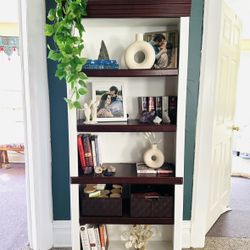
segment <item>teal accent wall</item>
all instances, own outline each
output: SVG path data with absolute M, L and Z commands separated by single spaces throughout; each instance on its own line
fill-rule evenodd
M 70 193 L 69 164 L 68 136 L 68 126 L 67 107 L 66 103 L 63 98 L 66 96 L 66 85 L 64 81 L 60 81 L 55 77 L 56 63 L 50 60 L 47 60 L 48 70 L 49 93 L 50 105 L 50 116 L 51 136 L 52 158 L 52 181 L 53 203 L 53 216 L 54 220 L 70 220 Z M 46 0 L 46 5 L 47 13 L 50 8 L 54 6 L 54 1 Z M 47 43 L 53 48 L 54 44 L 51 38 L 47 38 Z
M 190 21 L 189 40 L 188 72 L 187 90 L 186 113 L 186 120 L 185 143 L 185 160 L 184 183 L 184 207 L 183 216 L 184 220 L 190 220 L 191 218 L 192 195 L 194 162 L 195 142 L 196 121 L 197 115 L 198 98 L 199 90 L 200 64 L 201 57 L 202 37 L 203 12 L 204 6 L 204 0 L 192 0 L 192 5 Z
M 54 76 L 56 67 L 56 64 L 50 60 L 47 60 L 48 64 L 48 77 L 49 85 L 51 132 L 52 158 L 52 181 L 53 203 L 53 210 L 54 220 L 66 220 L 70 219 L 70 192 L 69 188 L 70 184 L 69 171 L 68 137 L 67 105 L 63 99 L 66 95 L 66 86 L 64 81 L 60 81 Z M 188 72 L 187 108 L 186 125 L 185 152 L 184 204 L 184 219 L 188 221 L 191 217 L 192 194 L 193 176 L 194 153 L 195 147 L 195 138 L 196 120 L 199 83 L 200 57 L 202 33 L 203 9 L 203 0 L 192 0 L 192 11 L 190 21 Z M 47 11 L 54 5 L 54 1 L 46 0 L 46 5 Z M 46 42 L 53 47 L 53 42 L 49 37 Z

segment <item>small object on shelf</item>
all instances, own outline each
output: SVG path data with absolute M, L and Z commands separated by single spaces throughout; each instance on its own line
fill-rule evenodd
M 153 123 L 153 121 L 155 117 L 155 111 L 150 111 L 152 112 L 144 112 L 140 114 L 139 122 L 140 121 L 142 123 Z
M 143 156 L 145 164 L 149 167 L 152 168 L 156 169 L 161 167 L 163 165 L 164 161 L 164 156 L 162 152 L 158 149 L 157 144 L 151 144 L 151 147 L 147 150 L 146 151 Z
M 89 193 L 89 198 L 96 198 L 101 196 L 101 192 L 99 190 L 94 192 Z
M 96 191 L 96 185 L 91 184 L 87 184 L 85 188 L 84 189 L 84 193 L 88 194 Z
M 109 195 L 110 194 L 110 190 L 106 189 L 102 190 L 101 191 L 101 195 Z
M 97 184 L 96 187 L 97 191 L 98 190 L 104 191 L 106 186 L 106 184 Z
M 112 176 L 113 174 L 113 172 L 104 171 L 103 174 L 105 176 Z
M 110 165 L 109 165 L 107 169 L 108 172 L 112 172 L 115 173 L 116 172 L 116 168 L 114 166 Z
M 101 46 L 98 58 L 98 60 L 110 60 L 108 52 L 104 41 L 102 40 L 101 42 Z
M 110 198 L 121 198 L 121 194 L 119 193 L 111 193 L 110 196 Z
M 84 103 L 83 107 L 84 106 L 85 121 L 84 123 L 89 123 L 90 121 L 91 109 L 89 104 L 85 103 Z
M 125 244 L 126 249 L 129 249 L 133 247 L 138 250 L 147 250 L 147 244 L 149 239 L 153 236 L 154 232 L 154 231 L 151 225 L 134 225 L 130 227 L 130 229 L 122 233 L 121 238 L 122 240 L 126 241 Z
M 102 167 L 100 166 L 98 166 L 94 168 L 94 172 L 97 174 L 101 174 L 103 171 Z
M 162 120 L 160 117 L 156 116 L 153 121 L 154 124 L 160 124 Z
M 115 189 L 122 189 L 122 186 L 118 184 L 114 184 L 111 186 Z
M 121 193 L 121 189 L 112 189 L 111 191 L 112 195 L 113 193 L 117 193 L 120 194 Z
M 131 69 L 150 69 L 154 65 L 155 57 L 155 53 L 153 48 L 152 45 L 147 42 L 143 41 L 143 34 L 139 33 L 137 34 L 136 35 L 136 41 L 133 43 L 126 49 L 125 54 L 125 62 L 128 68 Z

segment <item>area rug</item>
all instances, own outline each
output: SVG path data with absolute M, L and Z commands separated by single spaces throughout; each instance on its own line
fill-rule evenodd
M 0 168 L 0 234 L 0 250 L 24 250 L 28 240 L 27 231 L 27 226 L 25 188 L 25 169 L 24 164 L 11 164 L 11 168 L 7 169 Z
M 205 246 L 204 248 L 190 248 L 190 250 L 192 249 L 193 250 L 250 250 L 250 238 L 237 238 L 219 237 L 206 237 Z M 189 249 L 184 249 L 187 250 Z

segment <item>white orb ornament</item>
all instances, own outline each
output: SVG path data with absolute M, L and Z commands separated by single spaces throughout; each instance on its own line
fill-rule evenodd
M 143 34 L 139 33 L 140 34 L 136 34 L 136 41 L 133 43 L 126 49 L 124 58 L 126 64 L 129 69 L 150 69 L 154 65 L 155 59 L 155 52 L 153 46 L 149 43 L 143 40 Z

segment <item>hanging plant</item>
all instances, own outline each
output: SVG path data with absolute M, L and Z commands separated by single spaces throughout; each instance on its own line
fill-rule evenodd
M 85 31 L 81 21 L 87 14 L 86 10 L 87 4 L 87 0 L 56 0 L 56 7 L 49 10 L 47 18 L 50 22 L 45 25 L 45 35 L 53 38 L 55 46 L 52 48 L 48 45 L 49 52 L 48 57 L 50 59 L 57 62 L 57 67 L 55 76 L 61 80 L 64 79 L 69 86 L 71 91 L 71 96 L 68 98 L 64 98 L 68 104 L 70 109 L 74 107 L 77 108 L 81 108 L 79 100 L 81 96 L 87 93 L 87 89 L 86 82 L 87 78 L 86 74 L 82 72 L 82 68 L 88 59 L 80 57 L 84 47 L 83 34 Z

